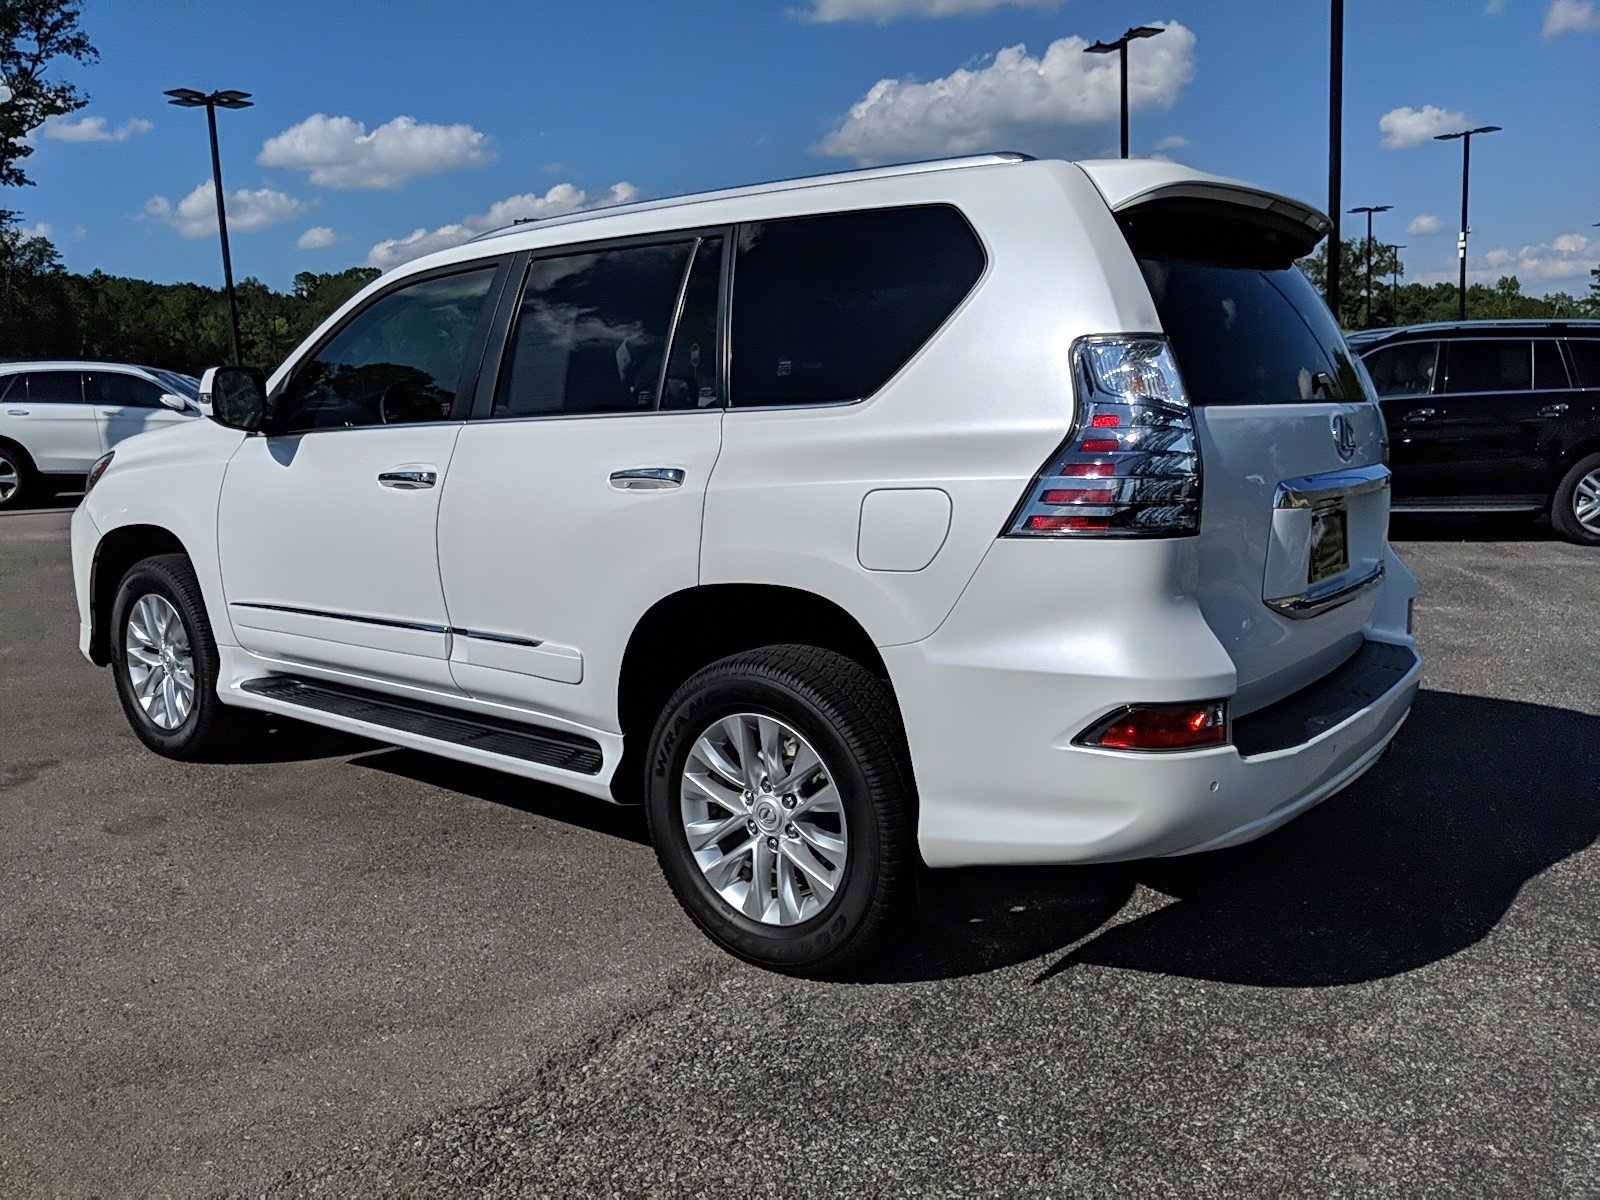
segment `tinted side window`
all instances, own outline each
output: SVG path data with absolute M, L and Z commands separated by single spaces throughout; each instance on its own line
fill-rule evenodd
M 160 397 L 164 390 L 148 380 L 118 373 L 95 373 L 86 377 L 86 394 L 91 401 L 102 405 L 151 408 L 160 407 Z
M 1445 346 L 1446 366 L 1445 391 L 1452 394 L 1482 392 L 1527 391 L 1532 387 L 1532 354 L 1529 339 L 1481 340 L 1474 339 L 1448 342 Z
M 493 267 L 418 282 L 386 295 L 352 316 L 310 360 L 302 362 L 276 402 L 273 433 L 286 433 L 310 429 L 437 421 L 450 416 L 494 275 Z
M 1559 344 L 1551 339 L 1540 339 L 1533 342 L 1533 385 L 1536 390 L 1565 390 L 1571 386 L 1566 366 L 1561 356 Z
M 52 371 L 31 373 L 26 376 L 28 401 L 34 403 L 82 403 L 84 399 L 82 388 L 82 375 L 77 372 Z
M 656 409 L 669 330 L 695 242 L 627 248 L 537 260 L 530 265 L 518 314 L 496 390 L 493 416 L 510 417 L 649 411 Z
M 856 400 L 874 393 L 916 353 L 975 285 L 984 268 L 984 253 L 969 225 L 955 209 L 942 205 L 787 219 L 745 226 L 740 230 L 733 285 L 731 403 L 735 406 L 792 405 Z
M 1584 388 L 1600 388 L 1600 339 L 1570 339 L 1566 344 L 1572 359 L 1577 385 Z
M 1407 396 L 1428 394 L 1435 378 L 1439 344 L 1433 342 L 1417 342 L 1380 348 L 1363 357 L 1379 396 Z
M 1270 404 L 1333 399 L 1358 401 L 1367 399 L 1361 377 L 1326 306 L 1297 268 L 1266 270 L 1208 265 L 1190 261 L 1146 259 L 1140 263 L 1192 401 L 1203 404 Z

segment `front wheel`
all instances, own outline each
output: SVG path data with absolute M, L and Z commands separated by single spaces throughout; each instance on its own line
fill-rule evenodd
M 37 477 L 32 464 L 26 455 L 8 445 L 0 445 L 0 509 L 18 508 L 29 501 L 37 488 Z
M 1600 545 L 1600 452 L 1588 456 L 1575 463 L 1563 478 L 1553 497 L 1551 513 L 1552 526 L 1567 540 L 1585 545 Z
M 186 760 L 206 759 L 232 744 L 244 723 L 241 712 L 224 707 L 217 694 L 219 659 L 197 580 L 186 555 L 168 554 L 144 559 L 133 566 L 122 579 L 112 608 L 110 632 L 111 663 L 122 706 L 135 734 L 149 748 L 168 757 Z
M 854 969 L 905 908 L 914 872 L 914 795 L 895 703 L 884 683 L 852 659 L 816 647 L 776 646 L 733 656 L 706 667 L 683 684 L 664 709 L 651 740 L 646 805 L 651 834 L 664 873 L 680 903 L 705 933 L 733 954 L 764 967 L 801 975 L 837 975 Z

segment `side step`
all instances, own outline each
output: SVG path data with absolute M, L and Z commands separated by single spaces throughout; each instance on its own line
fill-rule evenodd
M 414 735 L 577 773 L 597 775 L 603 764 L 600 744 L 580 735 L 478 716 L 440 706 L 287 675 L 274 675 L 242 681 L 241 690 L 279 702 L 360 721 Z

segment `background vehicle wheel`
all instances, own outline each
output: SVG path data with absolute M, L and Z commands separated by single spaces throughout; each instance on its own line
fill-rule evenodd
M 1567 540 L 1586 545 L 1600 545 L 1600 453 L 1587 456 L 1576 463 L 1563 478 L 1554 495 L 1551 512 L 1552 525 Z
M 850 658 L 814 647 L 778 645 L 725 658 L 692 675 L 669 701 L 657 722 L 647 759 L 646 808 L 652 837 L 664 874 L 681 904 L 704 932 L 730 952 L 760 966 L 802 975 L 837 975 L 855 968 L 902 912 L 913 886 L 915 797 L 896 708 L 886 685 Z
M 28 502 L 37 491 L 38 481 L 31 461 L 25 453 L 11 446 L 0 444 L 0 509 L 16 508 Z
M 219 658 L 192 566 L 183 554 L 167 554 L 144 559 L 130 568 L 121 581 L 112 609 L 109 639 L 113 669 L 120 700 L 135 733 L 148 748 L 169 757 L 185 760 L 205 759 L 229 745 L 244 725 L 243 716 L 223 706 L 216 693 Z

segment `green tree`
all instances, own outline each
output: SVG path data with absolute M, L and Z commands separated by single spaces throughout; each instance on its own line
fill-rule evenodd
M 1405 275 L 1394 248 L 1375 239 L 1346 239 L 1341 246 L 1341 289 L 1339 321 L 1342 328 L 1351 330 L 1393 323 L 1395 308 L 1391 283 L 1396 273 Z M 1310 256 L 1299 260 L 1299 266 L 1319 292 L 1326 294 L 1328 244 L 1325 240 Z M 1366 287 L 1369 249 L 1372 257 L 1372 312 L 1368 321 Z
M 80 6 L 69 0 L 0 0 L 0 75 L 13 93 L 10 102 L 0 106 L 0 186 L 19 187 L 31 184 L 23 165 L 34 149 L 23 139 L 49 117 L 65 115 L 82 107 L 88 100 L 74 85 L 48 78 L 49 69 L 63 59 L 89 64 L 99 57 L 80 25 Z

